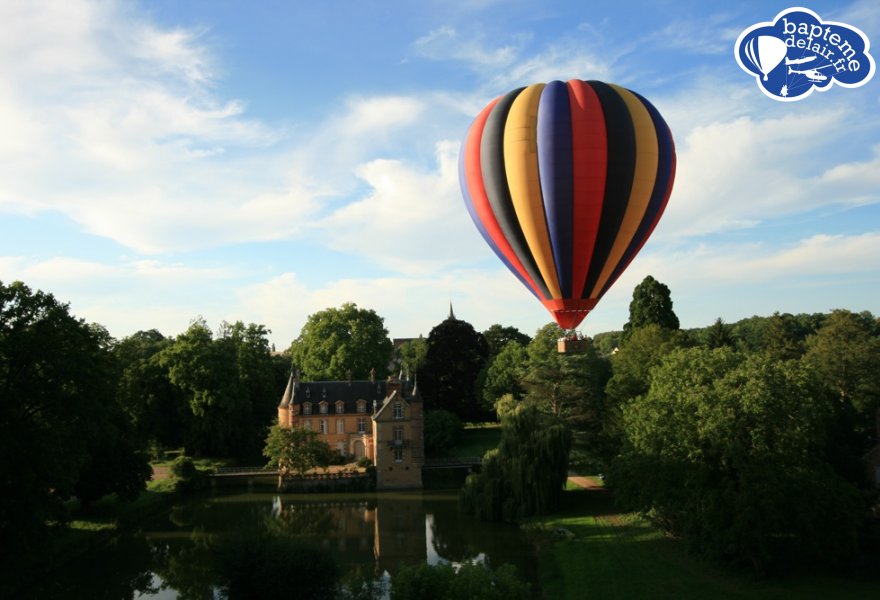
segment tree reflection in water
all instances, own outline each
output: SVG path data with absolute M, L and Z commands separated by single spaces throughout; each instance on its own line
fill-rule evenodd
M 478 559 L 495 568 L 507 562 L 516 566 L 519 576 L 535 583 L 534 551 L 516 526 L 481 522 L 457 511 L 457 494 L 408 492 L 361 495 L 309 496 L 305 495 L 225 494 L 192 499 L 144 527 L 143 535 L 120 537 L 111 547 L 99 548 L 57 573 L 33 597 L 147 598 L 158 597 L 200 600 L 216 597 L 220 580 L 215 573 L 216 555 L 224 543 L 233 543 L 245 533 L 299 539 L 332 552 L 344 573 L 361 582 L 394 576 L 402 565 L 420 563 L 461 563 Z

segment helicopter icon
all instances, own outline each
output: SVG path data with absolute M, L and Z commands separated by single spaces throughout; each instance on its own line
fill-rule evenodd
M 827 80 L 828 78 L 825 74 L 818 72 L 822 69 L 833 66 L 830 64 L 821 67 L 799 70 L 793 69 L 790 65 L 788 68 L 788 75 L 797 74 L 804 75 L 808 80 L 815 83 L 819 83 Z

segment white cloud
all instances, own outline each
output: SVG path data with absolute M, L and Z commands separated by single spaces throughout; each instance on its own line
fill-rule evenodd
M 322 243 L 334 249 L 365 256 L 381 265 L 410 274 L 438 270 L 470 260 L 474 253 L 485 249 L 468 217 L 462 201 L 458 183 L 457 160 L 459 146 L 457 142 L 440 142 L 436 148 L 437 170 L 426 172 L 396 160 L 375 160 L 359 167 L 358 175 L 372 188 L 368 195 L 341 208 L 317 224 Z
M 406 337 L 427 336 L 431 329 L 447 316 L 449 303 L 453 302 L 457 316 L 471 323 L 480 331 L 500 321 L 499 309 L 503 305 L 504 323 L 514 325 L 531 334 L 551 318 L 541 305 L 503 268 L 488 272 L 471 270 L 450 270 L 439 276 L 421 277 L 350 278 L 328 281 L 318 287 L 311 288 L 302 283 L 294 273 L 285 273 L 259 283 L 242 287 L 238 293 L 242 306 L 241 313 L 249 314 L 248 320 L 266 324 L 273 331 L 272 338 L 278 348 L 284 348 L 296 337 L 309 315 L 329 307 L 339 306 L 345 302 L 355 302 L 359 307 L 375 310 L 384 320 L 391 337 Z
M 0 68 L 4 73 L 0 96 L 0 210 L 29 214 L 49 210 L 62 212 L 91 233 L 104 236 L 144 253 L 196 247 L 246 239 L 275 239 L 297 228 L 280 226 L 280 219 L 300 221 L 314 211 L 322 190 L 310 187 L 308 179 L 290 178 L 296 171 L 266 153 L 287 133 L 246 117 L 242 101 L 218 97 L 210 87 L 216 76 L 210 49 L 202 43 L 203 31 L 158 28 L 128 5 L 111 1 L 96 3 L 73 0 L 66 2 L 3 3 L 0 18 L 7 28 L 0 44 Z M 265 218 L 271 208 L 274 218 Z
M 800 112 L 762 118 L 744 117 L 698 125 L 678 139 L 678 168 L 672 197 L 658 231 L 664 236 L 697 235 L 748 227 L 772 218 L 808 212 L 821 206 L 849 203 L 877 202 L 875 162 L 833 165 L 835 152 L 831 150 L 847 130 L 848 112 L 828 110 L 824 112 Z M 847 191 L 840 185 L 844 179 Z
M 514 60 L 521 50 L 523 40 L 519 39 L 516 44 L 504 45 L 493 48 L 487 46 L 481 36 L 462 36 L 455 28 L 448 26 L 442 26 L 417 39 L 414 43 L 415 50 L 424 57 L 437 60 L 455 60 L 463 62 L 476 70 L 495 69 L 504 68 Z
M 553 80 L 586 79 L 608 80 L 612 72 L 612 67 L 616 56 L 604 56 L 577 41 L 562 41 L 555 44 L 549 45 L 541 52 L 529 57 L 520 59 L 494 78 L 488 87 L 506 90 L 508 88 L 540 82 L 548 82 Z

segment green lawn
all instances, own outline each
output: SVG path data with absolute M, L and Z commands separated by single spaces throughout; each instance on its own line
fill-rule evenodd
M 449 456 L 458 457 L 473 457 L 482 456 L 486 451 L 496 447 L 500 441 L 501 435 L 501 429 L 500 425 L 486 425 L 486 426 L 467 428 L 463 431 L 461 439 L 457 445 L 450 450 Z
M 726 569 L 689 555 L 679 541 L 669 538 L 632 514 L 621 514 L 615 508 L 610 494 L 602 490 L 570 490 L 565 492 L 564 508 L 557 514 L 533 520 L 523 525 L 528 529 L 538 529 L 544 544 L 540 552 L 539 567 L 543 596 L 549 599 L 588 599 L 673 598 L 677 599 L 760 598 L 774 599 L 811 598 L 859 598 L 880 597 L 880 580 L 871 581 L 815 575 L 758 581 L 749 574 Z M 553 534 L 556 527 L 572 531 L 574 536 L 568 539 Z

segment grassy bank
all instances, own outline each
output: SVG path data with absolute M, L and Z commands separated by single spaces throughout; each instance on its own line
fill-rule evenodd
M 501 428 L 500 424 L 494 424 L 475 427 L 468 427 L 464 429 L 458 444 L 450 450 L 449 456 L 458 457 L 481 457 L 486 451 L 496 447 L 500 441 L 501 437 Z
M 585 489 L 570 485 L 566 492 L 562 509 L 554 515 L 531 520 L 523 527 L 535 532 L 540 544 L 539 567 L 543 597 L 557 599 L 586 599 L 673 598 L 677 599 L 732 598 L 788 599 L 793 598 L 847 598 L 860 599 L 880 596 L 880 581 L 809 574 L 757 581 L 749 574 L 726 569 L 689 555 L 681 542 L 666 536 L 633 514 L 621 513 L 615 509 L 610 493 L 600 487 Z

